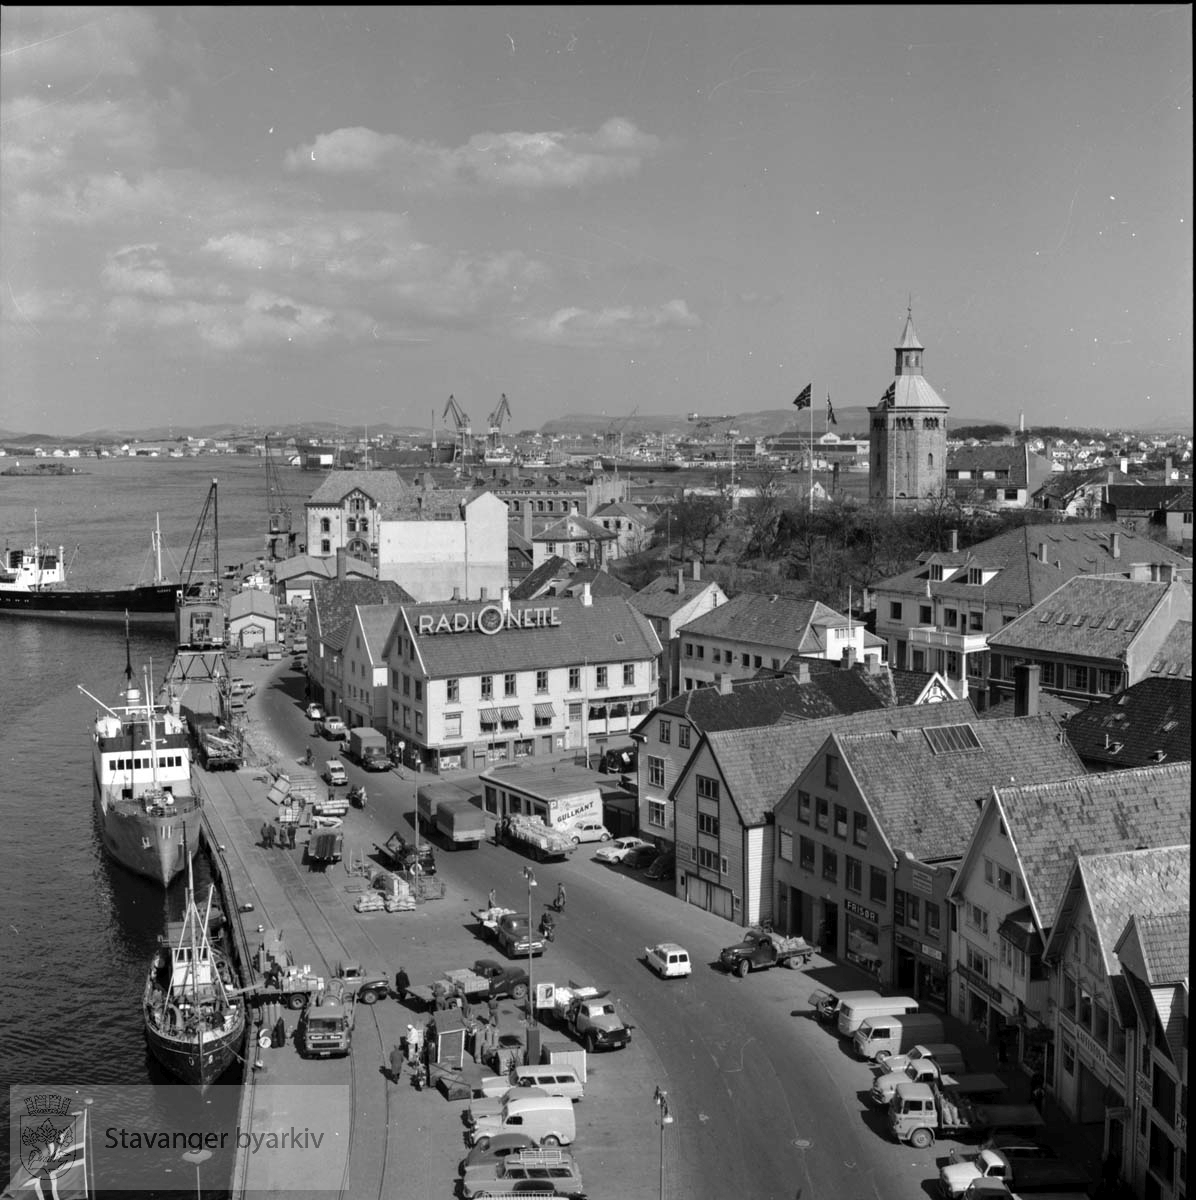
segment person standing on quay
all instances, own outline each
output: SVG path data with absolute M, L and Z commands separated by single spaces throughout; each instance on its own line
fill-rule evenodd
M 410 987 L 410 979 L 404 968 L 400 966 L 397 971 L 395 977 L 395 989 L 396 997 L 401 1004 L 405 1004 L 408 991 Z
M 397 1043 L 392 1049 L 389 1056 L 390 1071 L 390 1075 L 393 1082 L 397 1083 L 401 1081 L 404 1058 L 403 1050 Z

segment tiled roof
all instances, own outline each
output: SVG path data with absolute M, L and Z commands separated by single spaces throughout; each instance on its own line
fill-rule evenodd
M 865 662 L 858 662 L 846 669 L 840 661 L 793 655 L 783 666 L 784 673 L 795 675 L 804 667 L 809 673 L 811 681 L 839 703 L 842 711 L 860 711 L 868 707 L 895 707 L 904 703 L 915 704 L 921 691 L 908 698 L 902 699 L 888 664 L 878 663 L 874 674 Z M 860 703 L 858 699 L 866 689 L 878 703 L 871 706 Z M 776 673 L 762 670 L 756 677 L 766 677 Z M 922 676 L 924 688 L 931 676 Z
M 1007 486 L 1024 486 L 1027 482 L 1026 450 L 1023 446 L 1001 445 L 949 448 L 946 471 L 968 471 L 974 474 L 966 480 L 949 480 L 951 484 L 960 483 L 977 484 L 985 481 L 975 478 L 975 472 L 992 471 L 1008 471 L 1008 475 L 989 481 Z
M 1087 705 L 1081 701 L 1073 701 L 1049 691 L 1040 690 L 1038 694 L 1038 712 L 1052 717 L 1063 726 L 1076 714 L 1085 711 Z M 998 691 L 996 700 L 990 704 L 981 715 L 983 719 L 1006 718 L 1013 716 L 1017 701 L 1015 695 Z
M 321 638 L 333 648 L 341 648 L 352 620 L 354 608 L 358 606 L 411 602 L 413 598 L 399 584 L 388 580 L 365 579 L 361 580 L 337 580 L 313 583 L 312 602 L 315 609 Z
M 1048 476 L 1036 490 L 1034 495 L 1038 497 L 1048 496 L 1062 498 L 1068 497 L 1086 486 L 1103 482 L 1108 475 L 1104 467 L 1091 469 L 1055 472 Z
M 1113 950 L 1131 914 L 1148 917 L 1162 914 L 1187 913 L 1190 906 L 1190 844 L 1179 846 L 1080 856 L 1077 860 L 1107 971 L 1113 975 L 1119 970 Z
M 677 577 L 675 573 L 660 575 L 635 593 L 632 602 L 639 611 L 650 617 L 668 618 L 708 589 L 717 585 L 711 580 L 695 580 L 683 575 L 679 592 L 677 585 Z
M 306 575 L 322 579 L 335 579 L 337 572 L 337 561 L 335 556 L 318 556 L 305 554 L 292 557 L 275 566 L 275 580 L 280 581 L 290 581 Z M 362 578 L 375 578 L 375 571 L 371 563 L 350 556 L 346 558 L 346 571 Z
M 606 529 L 592 519 L 576 514 L 568 514 L 541 529 L 537 529 L 533 535 L 533 541 L 569 542 L 579 540 L 615 540 L 617 536 L 614 532 Z
M 1186 910 L 1166 913 L 1140 915 L 1136 918 L 1148 976 L 1147 982 L 1154 988 L 1189 980 L 1190 970 L 1190 912 Z
M 438 617 L 446 611 L 472 613 L 493 606 L 493 602 L 410 604 L 402 606 L 406 623 L 428 675 L 436 679 L 573 666 L 631 663 L 655 657 L 661 650 L 660 642 L 648 621 L 631 607 L 625 599 L 599 596 L 588 607 L 579 599 L 553 597 L 549 607 L 558 609 L 561 625 L 507 630 L 493 637 L 479 631 L 420 635 L 418 618 L 423 613 Z M 646 681 L 637 689 L 624 687 L 617 667 L 608 686 L 613 698 L 647 691 Z M 543 604 L 519 605 L 515 609 L 547 607 Z
M 1178 498 L 1186 491 L 1190 494 L 1191 489 L 1180 485 L 1156 484 L 1112 484 L 1107 487 L 1106 502 L 1121 515 L 1131 512 L 1142 512 L 1151 513 L 1166 508 L 1168 504 Z
M 576 568 L 569 560 L 554 554 L 534 569 L 510 592 L 511 600 L 533 599 L 543 594 L 555 580 L 572 576 Z
M 1185 486 L 1179 494 L 1173 497 L 1166 505 L 1167 511 L 1191 511 L 1193 507 L 1193 488 L 1190 486 Z
M 625 501 L 611 501 L 597 508 L 591 515 L 596 521 L 605 518 L 621 517 L 645 527 L 651 527 L 655 522 L 653 516 L 636 504 Z
M 247 588 L 231 596 L 229 603 L 229 617 L 232 619 L 252 614 L 277 617 L 277 601 L 272 594 L 257 588 Z
M 1030 650 L 1100 659 L 1121 659 L 1168 593 L 1169 584 L 1128 580 L 1117 576 L 1076 576 L 1064 583 L 1042 601 L 988 638 L 989 648 L 995 651 L 1013 649 Z
M 1189 678 L 1148 678 L 1114 696 L 1087 707 L 1066 721 L 1063 732 L 1085 763 L 1117 768 L 1144 766 L 1154 761 L 1170 762 L 1191 761 L 1192 709 L 1192 684 Z
M 999 811 L 1023 870 L 1029 898 L 1041 927 L 1053 919 L 1074 855 L 1172 845 L 1190 839 L 1191 803 L 1191 764 L 1185 763 L 1079 776 L 1070 780 L 1023 786 L 998 786 L 994 790 Z
M 706 736 L 713 755 L 728 784 L 729 793 L 745 825 L 758 825 L 782 800 L 818 750 L 832 733 L 869 732 L 943 723 L 964 722 L 974 718 L 974 710 L 967 700 L 932 705 L 875 710 L 760 728 L 739 728 L 708 732 Z
M 378 605 L 358 606 L 357 610 L 366 640 L 371 662 L 381 664 L 384 660 L 385 645 L 400 610 L 399 603 Z
M 908 850 L 923 862 L 964 855 L 980 811 L 996 780 L 1024 779 L 1042 783 L 1069 779 L 1084 769 L 1071 747 L 1060 740 L 1058 725 L 1047 716 L 969 723 L 976 745 L 950 750 L 936 738 L 937 747 L 921 728 L 839 737 L 844 762 L 871 808 L 888 841 L 897 851 Z M 923 726 L 945 724 L 933 715 L 943 704 L 913 709 L 924 715 Z
M 308 503 L 315 505 L 340 504 L 351 491 L 359 490 L 369 497 L 383 510 L 396 505 L 411 487 L 392 471 L 372 471 L 334 470 L 329 472 L 310 497 Z
M 933 673 L 896 668 L 886 665 L 886 670 L 890 678 L 894 697 L 894 704 L 903 705 L 915 703 L 933 679 Z
M 775 595 L 744 593 L 691 621 L 682 627 L 682 632 L 698 636 L 722 637 L 745 643 L 788 649 L 795 653 L 814 648 L 810 624 L 817 617 L 840 618 L 845 624 L 847 619 L 820 602 Z
M 1070 577 L 1082 574 L 1128 574 L 1132 563 L 1168 563 L 1190 570 L 1190 563 L 1182 554 L 1113 522 L 1044 524 L 1016 527 L 955 555 L 926 555 L 914 568 L 874 585 L 875 592 L 926 596 L 931 561 L 956 565 L 957 582 L 945 568 L 943 581 L 929 583 L 932 594 L 943 599 L 977 600 L 1030 606 L 1039 602 Z M 967 583 L 967 565 L 1000 570 L 988 583 L 974 586 Z M 1112 558 L 1111 535 L 1119 534 L 1119 558 Z M 1041 544 L 1047 547 L 1046 562 L 1039 559 Z
M 330 472 L 308 500 L 309 505 L 339 505 L 352 491 L 360 491 L 378 505 L 380 519 L 404 520 L 462 519 L 461 507 L 481 493 L 473 488 L 437 489 L 432 485 L 430 476 L 424 475 L 415 483 L 410 484 L 391 471 L 335 470 Z
M 1160 677 L 1192 679 L 1192 621 L 1177 621 L 1152 660 L 1148 669 L 1152 676 Z

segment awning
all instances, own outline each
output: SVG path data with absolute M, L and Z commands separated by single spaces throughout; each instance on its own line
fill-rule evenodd
M 534 704 L 534 714 L 536 718 L 552 720 L 556 717 L 554 706 L 550 703 Z
M 499 710 L 501 718 L 504 722 L 519 722 L 521 719 L 521 709 L 517 706 L 505 706 Z
M 498 724 L 500 717 L 500 710 L 495 708 L 481 709 L 479 715 L 480 722 L 484 724 Z

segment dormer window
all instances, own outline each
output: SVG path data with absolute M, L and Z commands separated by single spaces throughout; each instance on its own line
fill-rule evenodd
M 968 585 L 979 586 L 983 584 L 983 573 L 981 568 L 977 567 L 970 567 L 968 570 L 967 581 Z
M 943 569 L 941 564 L 934 563 L 929 566 L 929 580 L 940 583 L 943 579 Z

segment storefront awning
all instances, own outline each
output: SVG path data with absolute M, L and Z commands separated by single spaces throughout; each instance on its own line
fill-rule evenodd
M 499 710 L 501 718 L 504 722 L 519 722 L 521 719 L 521 709 L 517 706 L 504 706 Z
M 495 708 L 481 709 L 479 715 L 480 722 L 484 724 L 497 724 L 500 718 L 500 710 Z
M 556 717 L 554 706 L 550 703 L 534 704 L 534 714 L 536 718 L 552 720 Z

